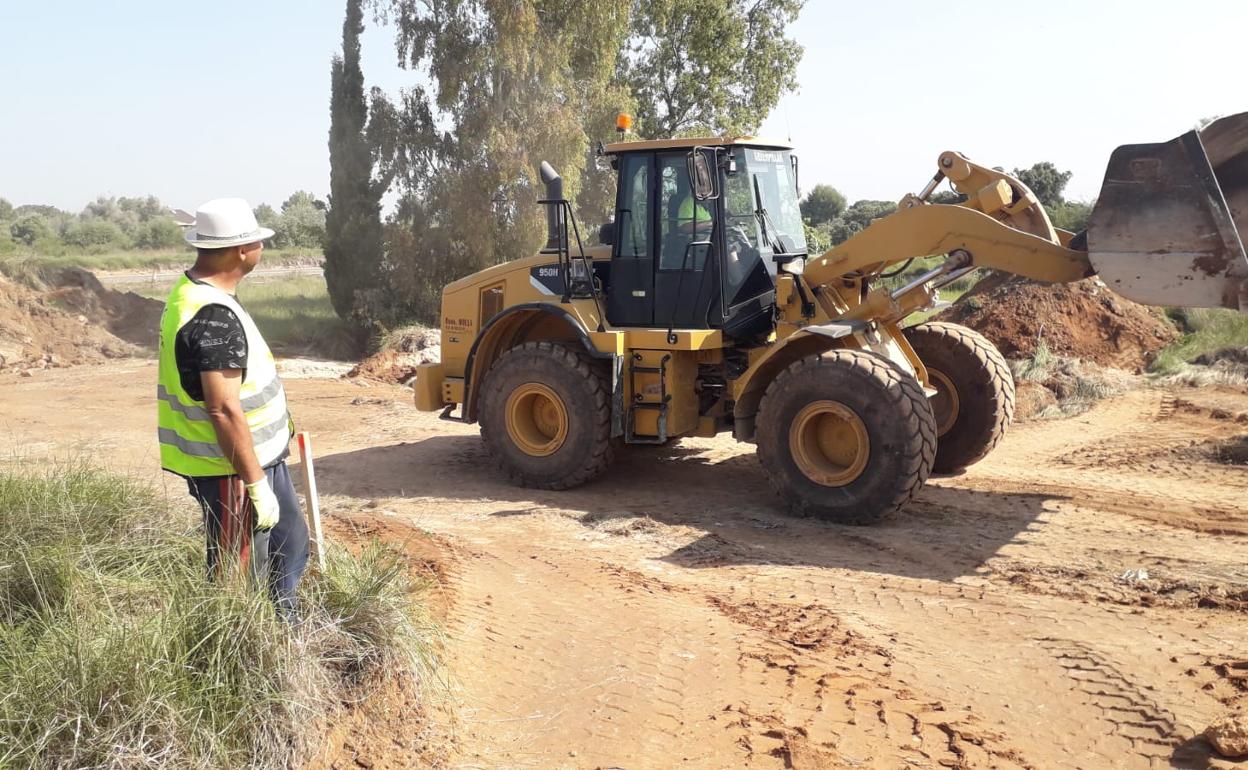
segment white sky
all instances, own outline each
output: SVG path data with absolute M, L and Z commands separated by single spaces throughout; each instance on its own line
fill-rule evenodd
M 807 50 L 799 71 L 800 92 L 786 96 L 760 133 L 798 144 L 804 189 L 820 181 L 836 185 L 850 198 L 896 199 L 923 186 L 941 150 L 958 149 L 979 162 L 1011 168 L 1047 159 L 1075 173 L 1067 195 L 1083 199 L 1096 195 L 1109 152 L 1120 143 L 1169 140 L 1204 117 L 1248 110 L 1248 94 L 1242 83 L 1248 0 L 983 2 L 976 0 L 861 2 L 811 0 L 792 31 Z M 76 211 L 97 195 L 157 195 L 171 205 L 191 209 L 208 198 L 234 194 L 277 205 L 296 188 L 326 194 L 329 60 L 340 44 L 341 0 L 219 0 L 209 5 L 150 0 L 104 3 L 85 0 L 0 1 L 0 195 L 15 203 L 48 203 Z M 365 36 L 365 76 L 391 89 L 413 79 L 396 69 L 389 29 L 379 29 Z

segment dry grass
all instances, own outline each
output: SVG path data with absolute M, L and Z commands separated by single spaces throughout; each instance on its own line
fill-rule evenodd
M 1055 395 L 1057 402 L 1035 415 L 1035 419 L 1061 418 L 1073 416 L 1086 411 L 1099 401 L 1147 385 L 1147 379 L 1120 370 L 1102 367 L 1082 360 L 1053 355 L 1042 341 L 1030 359 L 1009 361 L 1015 380 L 1038 382 Z

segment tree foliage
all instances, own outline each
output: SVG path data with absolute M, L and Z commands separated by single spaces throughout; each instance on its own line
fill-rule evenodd
M 802 218 L 810 225 L 814 227 L 830 222 L 844 212 L 847 204 L 845 196 L 835 188 L 826 184 L 817 184 L 800 204 Z
M 49 236 L 51 232 L 46 223 L 45 219 L 36 215 L 29 215 L 18 218 L 10 227 L 10 236 L 13 241 L 29 246 Z
M 325 275 L 332 303 L 339 317 L 363 324 L 357 293 L 378 283 L 383 250 L 380 200 L 385 187 L 372 178 L 376 154 L 367 134 L 369 114 L 360 59 L 360 35 L 363 31 L 363 0 L 347 0 L 343 31 L 342 55 L 334 58 L 331 67 L 331 123 L 329 141 L 330 165 L 330 206 L 327 214 L 321 215 L 322 233 L 325 244 Z
M 890 201 L 868 200 L 859 200 L 848 207 L 838 216 L 824 226 L 830 245 L 838 245 L 864 229 L 874 220 L 887 215 L 896 210 L 896 204 Z
M 400 104 L 391 104 L 374 93 L 373 109 L 378 121 L 370 137 L 380 149 L 379 173 L 396 179 L 400 201 L 387 229 L 387 261 L 371 306 L 371 316 L 385 326 L 413 317 L 436 318 L 442 284 L 455 277 L 535 251 L 543 237 L 538 166 L 545 159 L 564 175 L 566 195 L 575 197 L 591 154 L 587 123 L 626 103 L 623 93 L 611 83 L 617 54 L 623 43 L 629 7 L 628 0 L 583 3 L 566 0 L 450 0 L 429 4 L 412 0 L 397 0 L 384 5 L 396 25 L 398 54 L 409 69 L 429 72 L 433 89 L 414 88 L 406 91 Z
M 275 234 L 273 238 L 273 244 L 276 248 L 313 250 L 322 248 L 326 235 L 326 204 L 307 191 L 296 191 L 281 205 L 281 213 L 276 219 Z
M 803 48 L 785 35 L 786 28 L 796 19 L 806 0 L 638 0 L 634 6 L 629 46 L 620 60 L 619 77 L 628 85 L 637 103 L 637 130 L 643 137 L 658 138 L 691 134 L 745 134 L 754 133 L 783 93 L 797 88 L 796 70 Z
M 1053 163 L 1045 161 L 1035 164 L 1027 169 L 1015 169 L 1013 175 L 1030 189 L 1047 209 L 1058 206 L 1064 202 L 1063 192 L 1072 175 L 1072 171 L 1059 171 Z
M 124 248 L 127 244 L 127 235 L 116 222 L 104 217 L 88 217 L 70 227 L 63 236 L 64 242 L 72 246 L 76 246 L 90 251 L 97 250 Z
M 786 90 L 793 88 L 801 48 L 784 34 L 805 0 L 604 0 L 592 4 L 568 0 L 374 0 L 374 8 L 394 26 L 400 63 L 422 77 L 393 102 L 374 89 L 368 109 L 368 126 L 362 129 L 360 102 L 356 100 L 354 131 L 363 131 L 374 153 L 370 170 L 374 182 L 393 180 L 398 205 L 385 226 L 385 256 L 369 289 L 357 290 L 357 311 L 381 327 L 412 319 L 436 320 L 442 286 L 448 281 L 496 263 L 531 254 L 544 238 L 537 168 L 546 159 L 563 175 L 565 195 L 576 202 L 584 238 L 612 206 L 614 175 L 599 165 L 592 142 L 611 137 L 615 113 L 634 107 L 642 136 L 754 131 Z M 331 215 L 338 202 L 336 189 L 331 196 Z
M 1072 232 L 1078 232 L 1086 229 L 1092 210 L 1092 204 L 1076 201 L 1066 201 L 1054 207 L 1047 209 L 1052 223 L 1055 227 Z
M 47 205 L 29 204 L 14 206 L 0 198 L 0 253 L 29 252 L 46 256 L 61 256 L 84 253 L 93 254 L 137 250 L 191 249 L 184 243 L 184 232 L 168 208 L 157 196 L 134 197 L 99 196 L 76 214 Z M 320 249 L 324 235 L 325 203 L 307 192 L 300 191 L 290 195 L 280 214 L 267 204 L 262 203 L 254 209 L 258 222 L 276 231 L 271 244 L 278 248 L 303 249 L 313 253 Z

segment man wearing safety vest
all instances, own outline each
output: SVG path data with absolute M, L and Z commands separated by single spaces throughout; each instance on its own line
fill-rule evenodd
M 286 465 L 292 428 L 284 391 L 272 354 L 257 327 L 235 297 L 236 287 L 257 265 L 272 230 L 260 228 L 250 207 L 243 199 L 215 199 L 197 210 L 195 227 L 185 239 L 197 249 L 197 262 L 174 283 L 162 315 L 159 356 L 158 429 L 162 467 L 187 479 L 189 491 L 203 508 L 209 576 L 219 576 L 228 564 L 237 563 L 266 585 L 280 613 L 287 617 L 294 608 L 296 587 L 308 560 L 308 532 Z

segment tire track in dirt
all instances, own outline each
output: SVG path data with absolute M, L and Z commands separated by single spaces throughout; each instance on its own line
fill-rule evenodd
M 1147 606 L 1098 595 L 1128 570 L 1143 568 L 1165 580 L 1230 587 L 1248 579 L 1242 565 L 1247 539 L 1248 523 L 1238 469 L 1185 455 L 1191 442 L 1225 440 L 1244 428 L 1216 414 L 1241 414 L 1248 397 L 1220 391 L 1214 409 L 1199 391 L 1130 393 L 1107 401 L 1074 419 L 1016 424 L 992 456 L 960 477 L 935 479 L 913 504 L 876 528 L 848 528 L 782 516 L 748 447 L 724 439 L 693 439 L 663 449 L 627 451 L 601 481 L 562 494 L 507 487 L 486 468 L 476 431 L 415 412 L 400 389 L 378 387 L 361 401 L 359 385 L 292 380 L 288 389 L 302 426 L 317 433 L 323 508 L 328 520 L 366 508 L 386 523 L 372 534 L 401 542 L 409 525 L 433 532 L 450 554 L 442 573 L 447 611 L 446 662 L 456 709 L 442 716 L 456 746 L 447 764 L 468 767 L 837 767 L 1222 768 L 1196 734 L 1224 709 L 1248 704 L 1248 622 L 1240 612 L 1167 603 Z M 149 395 L 155 367 L 49 371 L 40 383 L 0 382 L 11 439 L 23 447 L 38 439 L 60 452 L 107 434 L 110 451 L 154 465 Z M 102 376 L 116 384 L 106 405 L 91 392 Z M 1010 578 L 1029 568 L 1036 582 L 1022 586 Z

